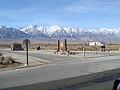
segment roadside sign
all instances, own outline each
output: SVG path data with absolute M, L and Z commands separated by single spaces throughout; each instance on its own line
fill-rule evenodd
M 28 46 L 30 46 L 30 40 L 29 39 L 25 39 L 24 41 L 23 39 L 23 44 L 26 48 L 26 54 L 27 66 L 28 64 Z
M 31 44 L 30 40 L 28 39 L 24 39 L 23 42 L 23 46 L 26 47 L 26 43 L 27 43 L 29 47 Z

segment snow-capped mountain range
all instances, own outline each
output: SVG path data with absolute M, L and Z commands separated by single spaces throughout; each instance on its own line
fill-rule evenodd
M 102 39 L 106 40 L 110 40 L 112 39 L 117 40 L 119 39 L 120 41 L 120 28 L 114 29 L 105 28 L 93 29 L 89 30 L 82 28 L 77 28 L 67 27 L 63 27 L 55 25 L 49 27 L 47 26 L 30 25 L 27 26 L 23 28 L 15 28 L 7 26 L 0 26 L 0 38 L 3 39 L 9 39 L 24 38 L 73 38 L 78 39 L 83 38 L 87 38 L 95 40 L 102 40 Z

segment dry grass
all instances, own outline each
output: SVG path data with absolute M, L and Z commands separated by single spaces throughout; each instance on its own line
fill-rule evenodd
M 101 47 L 99 46 L 90 46 L 86 45 L 84 46 L 81 44 L 68 44 L 67 49 L 68 47 L 68 50 L 78 51 L 82 51 L 83 49 L 83 48 L 88 51 L 96 51 L 94 50 L 100 51 L 101 49 Z M 35 48 L 39 45 L 40 46 L 42 50 L 57 50 L 57 44 L 35 44 L 30 46 L 30 50 L 35 49 L 37 49 Z M 111 50 L 109 51 L 114 51 L 119 50 L 120 46 L 118 45 L 106 45 L 106 51 Z
M 15 62 L 13 58 L 11 56 L 3 57 L 5 56 L 0 56 L 0 64 L 8 65 L 9 64 L 13 64 Z
M 14 57 L 9 56 L 5 57 L 4 56 L 0 56 L 0 69 L 7 68 L 16 67 L 14 66 L 19 66 L 19 63 L 16 63 L 13 58 Z
M 0 63 L 1 65 L 4 60 L 4 57 L 2 56 L 0 56 Z
M 6 57 L 4 57 L 4 59 L 2 63 L 3 64 L 5 65 L 12 64 L 15 62 L 13 58 L 10 56 Z
M 1 56 L 4 54 L 0 53 L 0 57 Z
M 9 44 L 0 44 L 0 48 L 10 48 L 11 45 Z
M 57 40 L 59 39 L 30 39 L 32 45 L 31 45 L 29 49 L 32 50 L 32 49 L 36 49 L 37 46 L 40 45 L 41 49 L 46 50 L 57 50 Z M 84 40 L 71 39 L 67 39 L 68 49 L 68 50 L 72 50 L 79 51 L 77 50 L 82 51 L 83 49 L 83 45 L 82 47 L 83 43 L 87 43 L 86 46 L 84 46 L 85 49 L 89 51 L 92 50 L 92 51 L 96 49 L 99 50 L 100 50 L 100 47 L 91 47 L 87 45 L 89 42 L 85 42 Z M 0 43 L 0 48 L 10 48 L 11 44 L 14 42 L 22 43 L 24 39 L 17 39 L 19 40 L 15 39 L 17 40 L 4 40 L 0 41 L 1 45 Z M 110 44 L 106 42 L 107 46 L 106 45 L 106 50 L 111 50 L 112 51 L 119 50 L 120 46 L 119 42 L 118 44 L 112 44 L 114 43 Z M 64 42 L 64 39 L 61 39 L 60 42 Z

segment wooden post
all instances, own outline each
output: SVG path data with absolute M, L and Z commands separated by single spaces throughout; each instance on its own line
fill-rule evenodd
M 65 51 L 67 51 L 67 40 L 65 38 Z
M 27 64 L 28 66 L 28 39 L 26 39 L 26 54 Z
M 108 54 L 110 57 L 110 46 L 108 50 Z
M 26 48 L 26 58 L 27 62 L 26 62 L 25 66 L 28 65 L 28 47 L 30 44 L 30 40 L 29 39 L 25 39 L 23 42 L 23 43 Z
M 83 55 L 85 59 L 85 48 L 83 46 Z
M 58 51 L 60 51 L 60 40 L 58 40 Z

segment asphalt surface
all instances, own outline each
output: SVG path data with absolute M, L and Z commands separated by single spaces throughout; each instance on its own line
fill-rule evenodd
M 63 55 L 57 55 L 53 54 L 55 52 L 53 51 L 42 50 L 40 51 L 29 51 L 29 56 L 36 57 L 44 60 L 48 60 L 51 61 L 52 65 L 54 62 L 54 64 L 59 63 L 65 63 L 69 62 L 67 63 L 72 62 L 80 62 L 85 60 L 89 60 L 90 58 L 87 57 L 87 55 L 86 56 L 86 58 L 85 59 L 81 58 L 78 58 L 73 55 L 74 57 Z M 112 57 L 109 58 L 109 56 L 116 56 L 115 58 L 117 58 L 118 57 L 120 53 L 113 53 L 103 52 L 99 52 L 97 53 L 101 56 L 99 57 L 104 59 L 104 56 L 106 60 L 106 56 L 108 59 L 111 59 Z M 4 52 L 2 53 L 6 52 L 10 53 L 13 54 L 11 53 L 17 54 L 26 55 L 25 51 L 10 51 L 10 49 L 3 49 L 1 50 L 0 51 Z M 94 57 L 95 56 L 95 53 L 97 52 L 87 51 L 86 50 L 86 54 L 90 55 L 88 54 L 92 54 L 91 57 L 93 56 L 94 53 Z M 80 56 L 78 55 L 83 55 L 83 52 L 79 51 L 80 52 L 76 52 L 78 57 Z M 96 57 L 95 57 L 91 59 L 93 60 L 91 61 L 93 61 L 94 58 L 97 59 L 100 59 Z M 48 54 L 48 52 L 52 53 L 52 54 Z
M 120 68 L 120 56 L 111 56 L 95 58 L 91 58 L 81 59 L 73 58 L 65 56 L 49 55 L 39 53 L 35 53 L 29 52 L 29 55 L 35 57 L 47 60 L 50 60 L 52 63 L 42 66 L 40 66 L 29 68 L 25 68 L 14 70 L 4 71 L 0 72 L 0 89 L 19 86 L 25 85 L 38 83 L 45 82 L 49 82 L 51 81 L 64 79 L 68 78 L 81 76 L 104 71 L 110 70 L 118 68 Z M 84 89 L 88 87 L 82 87 L 80 90 L 95 90 L 97 89 Z M 26 54 L 23 52 L 13 52 L 11 53 L 22 54 Z M 11 51 L 7 51 L 5 52 L 9 52 Z M 98 83 L 97 84 L 99 87 Z M 103 82 L 104 84 L 104 81 Z

